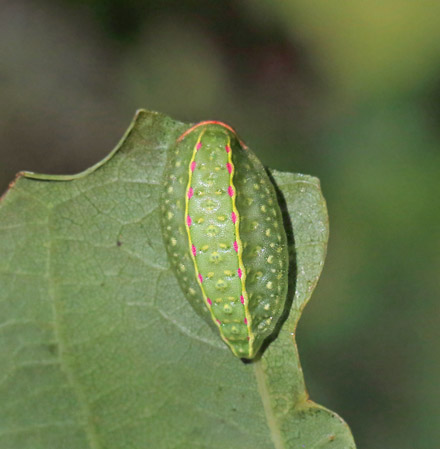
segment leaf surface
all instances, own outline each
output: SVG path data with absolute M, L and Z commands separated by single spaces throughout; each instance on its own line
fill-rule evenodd
M 355 449 L 349 428 L 339 416 L 308 400 L 294 337 L 296 324 L 317 283 L 324 261 L 328 236 L 327 212 L 317 179 L 309 176 L 272 171 L 271 176 L 279 190 L 292 249 L 291 311 L 279 332 L 258 361 L 246 364 L 232 355 L 216 334 L 194 312 L 182 294 L 170 268 L 163 245 L 159 225 L 158 201 L 162 186 L 161 178 L 168 148 L 188 126 L 157 113 L 139 111 L 134 121 L 115 150 L 100 163 L 73 177 L 21 173 L 3 198 L 0 207 L 0 446 L 6 449 L 115 449 L 140 448 L 168 449 L 319 449 Z

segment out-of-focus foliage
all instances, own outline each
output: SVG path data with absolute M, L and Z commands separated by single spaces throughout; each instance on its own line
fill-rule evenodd
M 360 448 L 432 449 L 440 441 L 439 346 L 440 322 L 438 274 L 440 270 L 439 146 L 440 94 L 440 6 L 439 2 L 395 0 L 339 2 L 296 0 L 235 1 L 167 0 L 157 1 L 87 0 L 45 1 L 5 0 L 0 6 L 0 178 L 3 188 L 19 168 L 45 172 L 75 172 L 100 159 L 118 138 L 136 107 L 159 110 L 188 122 L 215 117 L 233 124 L 247 139 L 266 164 L 274 168 L 314 174 L 320 178 L 329 207 L 331 230 L 327 264 L 313 301 L 303 316 L 298 337 L 311 397 L 343 415 L 351 427 Z
M 266 0 L 259 2 L 245 1 L 250 10 L 254 12 L 258 21 L 266 22 L 269 18 L 285 30 L 286 34 L 301 41 L 307 48 L 316 65 L 332 83 L 332 88 L 338 89 L 338 94 L 345 91 L 356 97 L 398 95 L 410 89 L 423 90 L 436 82 L 440 65 L 440 3 L 427 0 L 412 2 L 401 0 L 371 0 L 334 1 L 320 0 L 312 2 L 305 0 Z

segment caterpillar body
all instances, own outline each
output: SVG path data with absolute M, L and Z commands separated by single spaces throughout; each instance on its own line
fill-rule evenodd
M 218 329 L 221 337 L 236 356 L 246 359 L 254 358 L 266 338 L 271 334 L 283 311 L 287 292 L 288 262 L 287 240 L 275 190 L 264 168 L 258 159 L 238 138 L 234 130 L 223 122 L 205 121 L 191 127 L 180 136 L 169 152 L 164 175 L 164 188 L 161 200 L 161 227 L 168 255 L 175 274 L 186 297 L 197 313 Z

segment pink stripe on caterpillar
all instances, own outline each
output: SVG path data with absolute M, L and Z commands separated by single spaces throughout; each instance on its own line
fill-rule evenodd
M 188 195 L 187 193 L 189 200 L 193 195 L 193 189 L 191 186 L 188 190 Z
M 202 144 L 200 141 L 196 146 L 197 151 L 201 149 L 202 145 Z
M 196 252 L 197 252 L 195 245 L 193 243 L 192 248 L 192 252 L 194 257 L 196 256 Z
M 216 319 L 217 323 L 220 325 L 221 325 L 221 321 L 218 319 Z
M 196 161 L 192 161 L 190 168 L 192 172 L 193 170 L 194 172 L 194 170 L 196 166 Z
M 230 187 L 229 185 L 228 189 L 228 193 L 230 197 L 233 197 L 234 195 L 234 190 L 231 185 Z
M 200 283 L 203 283 L 203 277 L 199 272 L 198 278 L 199 276 Z
M 192 220 L 190 216 L 188 214 L 187 219 L 187 225 L 189 228 L 192 224 Z
M 179 142 L 182 140 L 190 133 L 195 129 L 201 126 L 207 125 L 209 124 L 213 124 L 221 126 L 227 129 L 236 135 L 236 133 L 234 129 L 228 125 L 222 122 L 214 120 L 206 120 L 208 121 L 203 121 L 198 123 L 185 131 L 177 140 Z M 240 141 L 243 147 L 245 147 L 244 143 Z
M 238 252 L 238 245 L 237 241 L 234 241 L 233 246 L 235 251 Z
M 207 298 L 207 302 L 211 307 L 212 303 L 212 302 L 210 298 Z
M 229 145 L 226 145 L 225 148 L 225 149 L 228 154 L 231 150 Z
M 243 277 L 242 276 L 242 271 L 239 267 L 237 271 L 239 278 Z
M 232 172 L 232 167 L 231 163 L 228 162 L 226 165 L 227 169 L 230 175 Z
M 242 294 L 240 297 L 240 300 L 243 305 L 244 303 L 244 298 Z
M 235 212 L 232 212 L 231 214 L 231 218 L 234 224 L 236 223 L 237 218 Z
M 246 316 L 244 319 L 244 322 L 247 326 L 248 322 Z

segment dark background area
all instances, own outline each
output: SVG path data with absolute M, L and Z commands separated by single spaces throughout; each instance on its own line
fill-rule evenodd
M 139 0 L 0 0 L 0 190 L 4 191 L 16 172 L 23 169 L 47 173 L 75 173 L 97 162 L 114 147 L 139 107 L 159 111 L 183 121 L 218 119 L 233 125 L 266 165 L 278 169 L 311 174 L 320 178 L 329 209 L 331 233 L 328 256 L 321 282 L 300 323 L 298 333 L 299 347 L 310 397 L 342 415 L 352 428 L 359 449 L 438 449 L 440 438 L 439 274 L 440 270 L 440 1 L 377 0 L 348 2 L 321 0 L 222 1 L 182 0 L 143 1 Z

